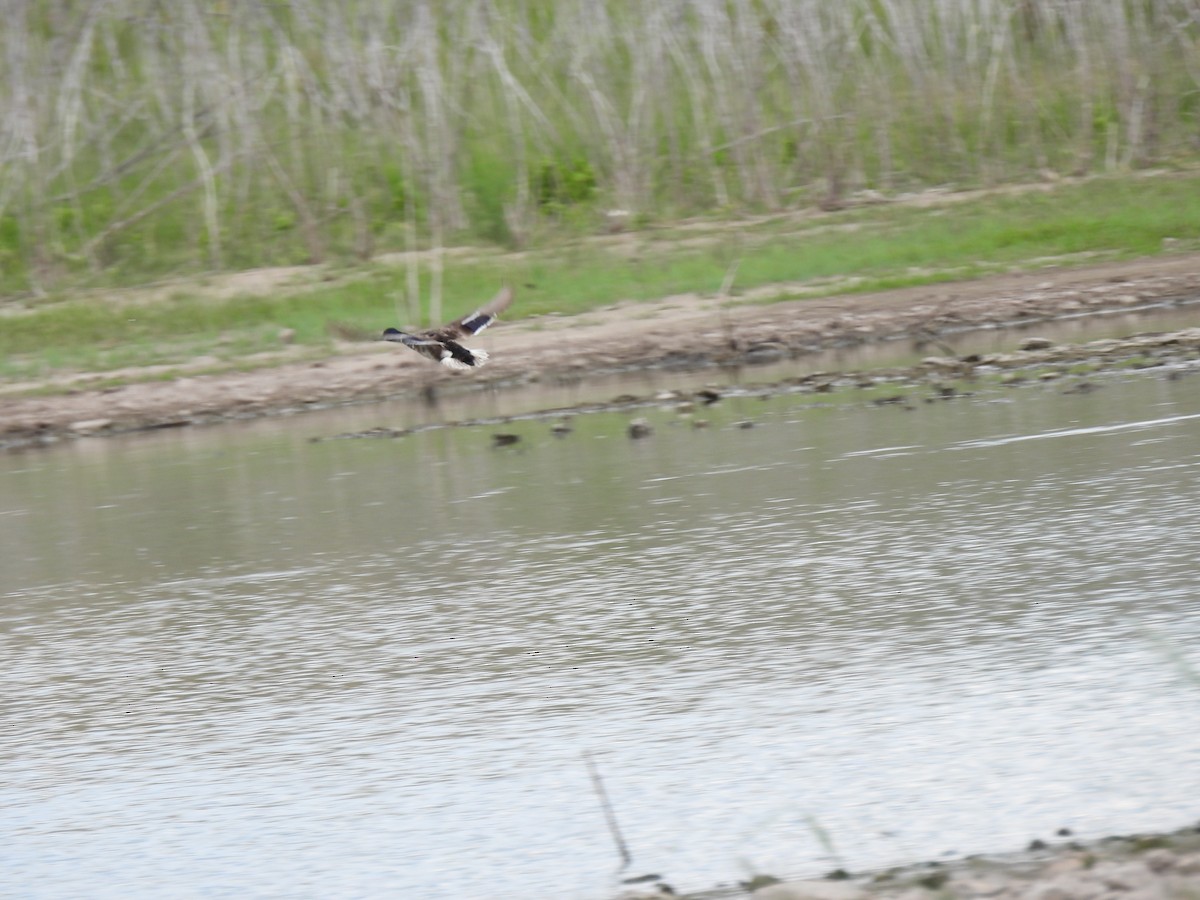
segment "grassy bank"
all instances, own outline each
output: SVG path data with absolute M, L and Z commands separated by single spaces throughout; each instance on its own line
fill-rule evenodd
M 964 278 L 1004 270 L 1149 255 L 1170 248 L 1200 250 L 1200 175 L 1164 175 L 1095 179 L 1084 183 L 989 194 L 958 202 L 952 194 L 826 213 L 766 216 L 736 222 L 696 220 L 683 225 L 609 237 L 561 240 L 542 249 L 515 253 L 485 250 L 457 255 L 443 274 L 446 315 L 463 314 L 505 282 L 517 285 L 520 300 L 511 317 L 581 313 L 622 300 L 655 299 L 681 292 L 714 293 L 733 263 L 739 260 L 734 293 L 776 284 L 781 298 L 875 289 Z M 334 340 L 348 333 L 376 334 L 387 324 L 407 322 L 407 266 L 375 261 L 351 266 L 323 266 L 293 274 L 289 283 L 231 296 L 203 279 L 157 289 L 152 294 L 120 293 L 38 303 L 0 318 L 0 378 L 28 381 L 70 371 L 99 371 L 154 364 L 168 367 L 206 356 L 213 367 L 245 365 L 252 354 L 281 350 L 280 331 L 288 329 L 293 353 L 319 355 L 335 351 Z
M 1200 129 L 1200 27 L 1193 0 L 1021 0 L 931 3 L 926 0 L 727 0 L 612 0 L 608 3 L 516 0 L 424 2 L 280 0 L 105 0 L 85 5 L 16 0 L 7 6 L 0 67 L 0 296 L 51 294 L 67 288 L 138 283 L 156 277 L 261 266 L 370 258 L 380 252 L 464 242 L 536 248 L 565 231 L 596 232 L 610 209 L 622 209 L 636 225 L 701 214 L 767 213 L 818 203 L 833 207 L 864 187 L 890 192 L 950 183 L 963 186 L 1031 181 L 1046 169 L 1068 174 L 1123 171 L 1195 157 Z

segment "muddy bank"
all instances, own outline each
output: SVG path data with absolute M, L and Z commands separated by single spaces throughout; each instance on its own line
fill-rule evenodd
M 967 900 L 974 897 L 1001 900 L 1193 900 L 1200 896 L 1200 826 L 1190 826 L 1174 832 L 1110 837 L 1098 841 L 1076 842 L 1065 830 L 1052 842 L 1035 840 L 1023 851 L 998 855 L 980 855 L 947 862 L 931 862 L 860 874 L 836 870 L 823 879 L 787 882 L 763 874 L 739 885 L 686 894 L 675 893 L 666 882 L 650 876 L 620 894 L 620 900 L 658 900 L 672 896 L 696 900 L 732 900 L 739 897 L 754 900 Z
M 946 356 L 939 337 L 967 330 L 1156 304 L 1190 302 L 1200 298 L 1200 255 L 1190 254 L 1062 270 L 1055 269 L 871 294 L 762 304 L 756 302 L 798 287 L 783 284 L 756 290 L 730 303 L 694 295 L 673 296 L 654 303 L 625 304 L 575 317 L 548 316 L 501 324 L 477 341 L 493 355 L 488 367 L 463 375 L 432 364 L 404 348 L 375 343 L 338 345 L 337 354 L 317 361 L 290 362 L 254 371 L 199 375 L 99 389 L 76 377 L 68 393 L 31 394 L 52 384 L 9 385 L 0 401 L 0 447 L 38 446 L 76 438 L 300 412 L 304 410 L 404 396 L 492 388 L 514 388 L 540 381 L 585 379 L 596 374 L 651 368 L 701 369 L 716 365 L 752 364 L 784 360 L 834 347 L 907 337 L 924 339 L 939 362 L 929 362 L 929 369 L 961 374 L 981 365 L 1006 366 L 1011 362 L 959 360 Z M 1188 357 L 1195 350 L 1189 336 L 1156 352 Z M 1044 348 L 1040 351 L 1049 363 L 1063 358 L 1063 348 Z M 1126 350 L 1110 347 L 1103 358 L 1114 358 Z M 1028 355 L 1017 360 L 1023 366 L 1039 361 Z
M 503 416 L 461 419 L 397 428 L 378 426 L 366 430 L 313 437 L 309 440 L 399 438 L 428 430 L 449 427 L 498 425 L 519 420 L 553 419 L 552 432 L 561 436 L 571 430 L 567 420 L 573 414 L 667 406 L 690 418 L 693 428 L 708 427 L 703 410 L 724 397 L 769 396 L 781 394 L 828 394 L 845 389 L 873 391 L 864 401 L 874 406 L 898 406 L 912 411 L 919 404 L 970 396 L 989 382 L 1000 385 L 1016 385 L 1028 382 L 1061 382 L 1062 393 L 1086 393 L 1103 388 L 1099 375 L 1130 369 L 1162 368 L 1164 378 L 1177 379 L 1200 373 L 1200 327 L 1170 332 L 1141 334 L 1119 339 L 1106 339 L 1077 343 L 1058 343 L 1035 337 L 1024 340 L 1014 352 L 926 357 L 915 365 L 902 368 L 875 367 L 868 370 L 822 371 L 765 382 L 742 381 L 735 386 L 707 385 L 698 389 L 673 389 L 643 395 L 624 393 L 604 401 Z M 653 429 L 640 418 L 631 420 L 628 431 L 630 438 L 648 437 Z M 497 447 L 518 441 L 517 436 L 498 433 L 492 435 Z M 740 427 L 753 427 L 753 421 L 744 421 Z

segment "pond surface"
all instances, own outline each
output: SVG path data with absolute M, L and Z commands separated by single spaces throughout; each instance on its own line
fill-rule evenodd
M 1187 673 L 1200 662 L 1200 374 L 1169 381 L 1160 372 L 1103 379 L 1099 391 L 1067 395 L 1061 382 L 941 402 L 877 407 L 820 396 L 727 399 L 703 411 L 705 430 L 669 409 L 642 410 L 656 433 L 632 442 L 626 412 L 576 416 L 564 438 L 539 419 L 505 424 L 521 442 L 493 449 L 491 426 L 435 430 L 396 440 L 309 441 L 310 437 L 390 423 L 387 406 L 122 439 L 0 457 L 1 594 L 0 866 L 8 890 L 21 897 L 287 896 L 291 897 L 606 898 L 618 889 L 618 858 L 582 755 L 594 755 L 635 863 L 620 875 L 658 872 L 681 891 L 732 882 L 753 871 L 793 876 L 1016 848 L 1067 827 L 1080 837 L 1182 826 L 1200 812 L 1200 683 Z

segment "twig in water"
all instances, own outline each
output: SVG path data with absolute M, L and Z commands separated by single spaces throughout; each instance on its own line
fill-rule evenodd
M 917 347 L 920 348 L 922 344 L 932 344 L 948 357 L 954 358 L 959 354 L 945 341 L 940 336 L 931 326 L 922 325 L 913 329 L 913 334 L 917 341 Z
M 839 854 L 829 833 L 811 814 L 805 814 L 804 819 L 809 829 L 824 849 L 828 855 L 838 867 L 844 869 L 844 862 Z
M 619 871 L 626 869 L 631 864 L 632 859 L 622 835 L 598 769 L 590 752 L 584 751 L 583 756 L 609 828 L 622 860 L 622 864 Z

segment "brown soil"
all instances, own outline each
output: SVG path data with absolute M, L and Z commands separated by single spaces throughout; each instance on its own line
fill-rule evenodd
M 287 361 L 252 371 L 206 374 L 104 388 L 88 386 L 88 378 L 76 378 L 68 393 L 30 393 L 51 384 L 12 385 L 0 399 L 0 447 L 46 444 L 68 437 L 197 424 L 387 398 L 427 391 L 514 385 L 587 373 L 667 365 L 684 366 L 790 357 L 849 342 L 865 342 L 905 335 L 935 336 L 954 330 L 1199 297 L 1200 293 L 1200 254 L 1183 254 L 1133 261 L 996 276 L 978 280 L 848 296 L 770 303 L 758 302 L 797 286 L 779 285 L 738 295 L 733 302 L 715 296 L 679 295 L 651 303 L 624 304 L 576 317 L 540 317 L 497 325 L 475 341 L 493 356 L 486 368 L 466 373 L 451 372 L 397 345 L 345 343 L 335 355 L 318 361 Z

